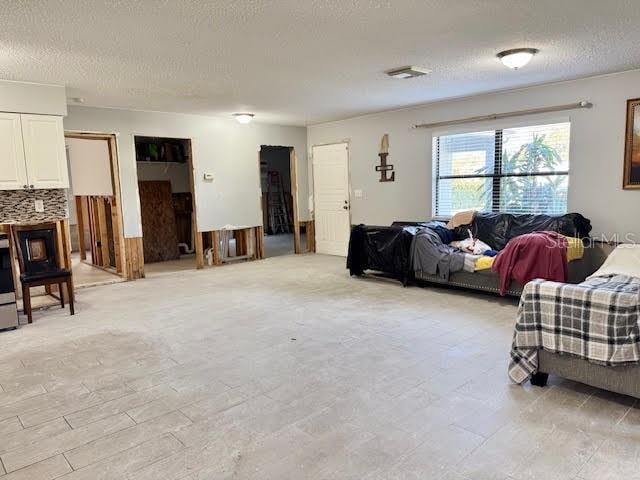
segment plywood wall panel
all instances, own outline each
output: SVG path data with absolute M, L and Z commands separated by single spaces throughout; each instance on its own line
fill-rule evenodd
M 139 189 L 141 212 L 145 263 L 156 262 L 179 259 L 178 237 L 170 181 L 144 181 L 139 183 Z

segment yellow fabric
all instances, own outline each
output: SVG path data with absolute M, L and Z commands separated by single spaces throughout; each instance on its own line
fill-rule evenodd
M 481 257 L 477 259 L 475 266 L 475 271 L 477 271 L 491 268 L 493 263 L 495 259 L 495 257 L 485 256 L 481 256 Z
M 566 237 L 567 243 L 567 261 L 569 262 L 576 259 L 581 259 L 584 254 L 584 246 L 582 241 L 580 238 L 572 237 Z

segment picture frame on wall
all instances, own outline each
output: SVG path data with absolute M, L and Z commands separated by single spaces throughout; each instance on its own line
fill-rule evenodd
M 623 189 L 640 189 L 640 98 L 627 100 L 627 114 L 626 127 Z

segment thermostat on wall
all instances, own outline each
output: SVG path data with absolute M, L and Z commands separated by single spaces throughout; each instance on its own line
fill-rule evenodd
M 204 173 L 203 175 L 203 179 L 206 181 L 213 181 L 214 179 L 214 174 L 212 173 Z

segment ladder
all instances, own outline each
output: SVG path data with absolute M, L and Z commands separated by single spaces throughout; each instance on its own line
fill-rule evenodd
M 267 174 L 268 189 L 267 194 L 267 206 L 269 217 L 269 226 L 272 234 L 283 233 L 289 233 L 289 216 L 283 188 L 282 184 L 282 180 L 278 171 L 268 171 Z

